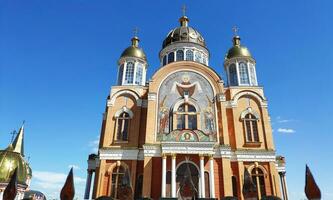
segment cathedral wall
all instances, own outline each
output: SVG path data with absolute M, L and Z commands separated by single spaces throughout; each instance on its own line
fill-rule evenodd
M 263 117 L 261 114 L 261 109 L 257 101 L 252 97 L 244 96 L 239 98 L 237 103 L 237 107 L 233 109 L 233 113 L 235 121 L 235 127 L 236 147 L 237 149 L 248 148 L 265 149 L 265 146 L 266 142 L 264 137 L 263 122 L 262 124 Z M 260 118 L 257 122 L 258 126 L 259 143 L 255 144 L 250 142 L 248 144 L 245 139 L 246 137 L 246 133 L 244 123 L 241 117 L 242 112 L 243 112 L 249 107 L 251 107 L 253 113 L 258 113 Z
M 112 107 L 108 107 L 107 117 L 106 122 L 104 139 L 103 143 L 103 147 L 110 147 L 111 145 L 114 147 L 118 146 L 120 147 L 133 146 L 137 146 L 138 144 L 139 128 L 138 128 L 140 125 L 141 107 L 137 106 L 137 102 L 136 101 L 132 96 L 128 95 L 121 95 L 116 98 L 114 105 Z M 117 141 L 116 138 L 116 121 L 115 114 L 120 111 L 125 107 L 133 112 L 133 117 L 130 121 L 129 130 L 128 141 Z

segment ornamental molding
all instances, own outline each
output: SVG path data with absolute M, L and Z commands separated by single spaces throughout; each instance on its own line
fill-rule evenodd
M 236 150 L 233 154 L 231 158 L 231 161 L 246 161 L 255 162 L 253 161 L 262 162 L 275 162 L 276 160 L 276 156 L 274 151 L 267 151 L 249 150 Z
M 276 164 L 276 168 L 278 172 L 286 172 L 286 168 L 284 166 L 282 167 L 283 166 L 278 166 L 278 164 Z
M 100 149 L 99 154 L 99 158 L 102 160 L 137 160 L 139 151 L 138 149 Z
M 148 92 L 148 101 L 156 101 L 157 97 L 157 94 L 155 93 L 150 92 L 149 94 Z
M 229 159 L 233 162 L 276 162 L 276 158 L 275 151 L 255 150 L 250 150 L 248 149 L 232 151 L 230 146 L 215 146 L 218 145 L 214 142 L 163 142 L 160 144 L 153 144 L 143 145 L 143 149 L 100 149 L 98 158 L 91 162 L 88 162 L 88 169 L 94 169 L 99 166 L 100 160 L 144 160 L 144 157 L 160 157 L 164 154 L 191 154 L 202 155 L 207 156 L 212 155 L 216 158 L 224 158 Z M 285 172 L 285 166 L 278 166 L 276 163 L 276 168 L 278 172 Z
M 143 145 L 143 153 L 144 157 L 160 157 L 161 155 L 161 149 L 160 145 Z
M 215 153 L 214 149 L 215 143 L 216 142 L 176 142 L 178 143 L 172 142 L 162 142 L 161 147 L 162 153 L 165 154 L 174 154 L 172 153 L 179 154 L 205 154 L 214 155 Z
M 226 96 L 222 93 L 218 93 L 216 96 L 217 101 L 220 102 L 225 102 L 226 100 Z
M 120 90 L 116 91 L 113 89 L 111 89 L 110 99 L 107 100 L 107 105 L 108 107 L 112 107 L 114 104 L 118 96 L 125 94 L 128 95 L 133 96 L 135 99 L 137 106 L 141 106 L 141 100 L 138 94 L 135 92 L 131 90 L 127 89 Z

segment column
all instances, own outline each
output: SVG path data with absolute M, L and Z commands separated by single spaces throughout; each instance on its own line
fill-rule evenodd
M 148 197 L 148 199 L 151 195 L 151 191 L 152 173 L 152 157 L 148 156 L 145 156 L 144 159 L 144 168 L 143 181 L 143 185 L 142 196 L 144 197 Z
M 92 182 L 90 191 L 89 200 L 93 199 L 93 189 L 95 185 L 95 179 L 96 173 L 97 172 L 93 171 L 92 176 Z
M 161 194 L 162 198 L 165 198 L 166 196 L 166 160 L 167 156 L 165 155 L 163 155 L 162 158 L 162 185 L 161 192 L 162 190 Z
M 286 172 L 284 172 L 283 179 L 285 190 L 285 200 L 288 200 L 288 189 L 286 179 Z
M 210 198 L 215 198 L 215 188 L 214 179 L 215 181 L 214 176 L 214 159 L 212 154 L 209 158 L 210 168 L 209 178 L 210 184 Z
M 171 176 L 172 174 L 171 179 L 171 188 L 172 186 L 171 190 L 172 189 L 171 193 L 171 197 L 176 198 L 176 154 L 173 154 L 172 157 L 172 167 L 171 174 L 172 172 Z
M 90 192 L 91 186 L 92 174 L 92 170 L 87 170 L 87 176 L 86 185 L 84 199 L 87 200 L 89 199 Z
M 204 171 L 204 156 L 202 155 L 200 155 L 200 178 L 201 182 L 200 180 L 201 186 L 201 198 L 205 198 L 205 186 Z
M 286 185 L 285 172 L 279 172 L 281 184 L 282 194 L 284 200 L 288 200 L 287 187 Z

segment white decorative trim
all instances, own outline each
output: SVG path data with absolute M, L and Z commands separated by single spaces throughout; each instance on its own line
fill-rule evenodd
M 260 120 L 260 115 L 254 110 L 250 107 L 249 107 L 243 111 L 242 112 L 240 116 L 240 117 L 242 120 L 246 118 L 244 117 L 248 114 L 252 114 L 257 118 L 255 119 Z
M 161 155 L 161 149 L 160 145 L 143 145 L 143 151 L 144 157 L 160 157 Z
M 286 172 L 286 168 L 283 166 L 278 166 L 278 164 L 275 164 L 276 168 L 278 172 Z
M 140 98 L 138 94 L 130 90 L 126 89 L 125 90 L 121 90 L 116 92 L 117 93 L 112 94 L 112 96 L 107 102 L 107 106 L 109 107 L 113 106 L 117 97 L 123 94 L 127 94 L 133 96 L 135 99 L 138 107 L 139 102 L 138 104 Z
M 155 93 L 148 93 L 148 102 L 149 100 L 152 101 L 156 101 L 157 97 L 157 94 Z
M 225 158 L 229 158 L 229 160 L 232 156 L 232 154 L 231 147 L 227 146 L 220 146 L 219 150 L 220 155 L 219 157 Z
M 132 111 L 128 108 L 124 106 L 125 107 L 123 107 L 114 114 L 116 115 L 114 115 L 116 118 L 119 117 L 120 114 L 124 112 L 128 113 L 131 119 L 132 118 L 133 118 L 134 115 Z
M 161 145 L 162 153 L 167 153 L 186 154 L 209 154 L 213 155 L 215 154 L 214 149 L 215 142 L 176 142 L 178 143 L 172 142 L 163 142 Z
M 233 97 L 231 101 L 231 104 L 233 104 L 237 106 L 237 101 L 238 103 L 239 98 L 245 95 L 251 96 L 258 100 L 260 102 L 260 106 L 263 107 L 267 107 L 267 102 L 265 98 L 257 93 L 253 91 L 245 90 L 247 91 L 243 91 L 239 92 L 235 95 Z
M 102 160 L 137 160 L 139 151 L 138 149 L 100 149 L 99 154 L 99 158 Z
M 222 93 L 218 93 L 216 96 L 217 101 L 220 102 L 225 102 L 226 100 L 226 96 Z
M 243 161 L 256 162 L 254 161 L 261 162 L 275 162 L 276 160 L 276 156 L 274 151 L 267 151 L 249 150 L 238 150 L 234 152 L 231 158 L 232 161 Z

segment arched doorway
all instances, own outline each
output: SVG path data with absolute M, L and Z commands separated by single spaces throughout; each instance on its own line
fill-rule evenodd
M 199 192 L 198 188 L 199 184 L 199 172 L 197 168 L 193 163 L 187 161 L 179 165 L 176 172 L 177 192 L 178 199 L 185 200 L 190 200 L 198 198 Z

